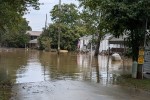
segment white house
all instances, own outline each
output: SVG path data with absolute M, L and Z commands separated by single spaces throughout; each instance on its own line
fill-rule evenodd
M 124 47 L 124 38 L 126 38 L 126 36 L 121 36 L 118 38 L 117 38 L 110 34 L 106 34 L 103 39 L 104 40 L 100 41 L 100 45 L 99 52 L 102 53 L 107 53 L 110 47 L 110 50 L 112 50 L 112 52 L 123 52 L 121 51 Z
M 106 34 L 103 38 L 102 42 L 101 40 L 100 42 L 99 53 L 107 53 L 110 47 L 110 50 L 113 52 L 123 52 L 121 51 L 124 47 L 124 38 L 127 36 L 120 36 L 119 38 L 115 38 L 114 36 L 110 34 Z M 80 38 L 79 37 L 78 46 L 78 50 L 82 52 L 83 50 L 83 52 L 90 51 L 92 48 L 93 50 L 94 45 L 91 44 L 92 39 L 94 39 L 97 37 L 93 35 L 90 35 L 86 36 L 88 35 L 84 36 Z
M 79 38 L 78 45 L 78 50 L 81 51 L 89 51 L 89 47 L 87 47 L 91 44 L 89 44 L 92 40 L 92 35 L 87 35 L 89 36 L 84 36 Z
M 106 52 L 109 48 L 109 39 L 113 36 L 109 34 L 106 34 L 103 39 L 104 40 L 100 41 L 100 43 L 99 52 L 102 53 Z

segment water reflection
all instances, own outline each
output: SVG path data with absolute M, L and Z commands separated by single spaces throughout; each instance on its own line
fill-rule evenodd
M 76 80 L 91 81 L 103 84 L 105 85 L 110 84 L 115 84 L 116 80 L 116 77 L 123 73 L 128 72 L 129 72 L 130 68 L 130 64 L 126 61 L 128 63 L 124 63 L 127 66 L 123 66 L 123 63 L 124 62 L 112 62 L 110 57 L 109 62 L 107 56 L 98 56 L 98 58 L 93 57 L 92 55 L 84 54 L 69 53 L 57 55 L 57 53 L 44 52 L 33 50 L 25 51 L 27 50 L 23 50 L 17 49 L 19 50 L 14 50 L 11 52 L 6 52 L 0 53 L 0 79 L 3 80 L 9 77 L 13 82 L 18 83 L 36 82 L 43 81 L 47 81 L 68 80 Z
M 46 80 L 50 80 L 65 79 L 75 79 L 77 78 L 80 71 L 80 69 L 78 67 L 76 62 L 77 62 L 76 56 L 73 54 L 72 53 L 64 54 L 56 55 L 58 54 L 54 53 L 41 52 L 39 57 L 41 65 L 44 66 L 44 69 L 42 70 L 46 71 L 44 75 L 46 76 L 44 77 L 49 77 L 49 79 L 46 78 Z
M 9 51 L 0 52 L 0 74 L 3 74 L 1 75 L 0 75 L 0 79 L 4 81 L 4 79 L 7 80 L 12 79 L 13 82 L 15 82 L 16 76 L 16 72 L 20 67 L 28 65 L 27 64 L 27 57 L 28 59 L 27 55 L 28 56 L 26 52 L 23 50 L 19 50 L 13 49 L 15 50 Z
M 82 54 L 78 55 L 77 54 L 78 66 L 79 64 L 81 68 L 82 66 L 82 73 L 83 73 L 81 77 L 84 77 L 81 79 L 85 80 L 89 80 L 92 81 L 106 85 L 111 84 L 116 84 L 117 80 L 117 77 L 121 75 L 126 73 L 130 73 L 131 60 L 129 59 L 125 61 L 124 65 L 123 66 L 123 61 L 112 61 L 110 56 L 108 59 L 108 56 L 98 56 L 98 58 L 92 57 L 94 56 L 86 55 L 80 55 Z

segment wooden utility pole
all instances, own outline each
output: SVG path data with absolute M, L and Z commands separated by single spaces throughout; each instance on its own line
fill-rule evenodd
M 58 55 L 60 52 L 60 35 L 61 31 L 60 24 L 61 20 L 60 22 L 61 10 L 61 0 L 59 0 L 59 7 L 58 5 L 59 13 L 59 21 L 58 34 Z
M 47 13 L 46 15 L 45 26 L 45 30 L 47 27 Z

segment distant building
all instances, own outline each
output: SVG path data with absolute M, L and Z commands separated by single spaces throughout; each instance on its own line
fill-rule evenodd
M 102 40 L 103 41 L 100 41 L 99 53 L 101 54 L 105 54 L 108 53 L 109 47 L 111 52 L 112 53 L 116 52 L 118 53 L 122 53 L 124 49 L 124 38 L 125 40 L 126 36 L 120 36 L 119 38 L 115 38 L 114 36 L 110 34 L 105 34 Z M 90 43 L 92 42 L 92 38 L 93 39 L 99 38 L 97 36 L 93 35 L 86 35 L 84 36 L 79 38 L 78 45 L 78 50 L 81 52 L 87 52 L 91 50 L 91 49 L 93 50 L 95 49 L 95 45 Z
M 89 49 L 87 47 L 90 42 L 92 39 L 92 35 L 88 35 L 90 36 L 84 36 L 79 38 L 78 47 L 79 50 L 82 51 L 87 51 Z
M 121 54 L 125 52 L 125 47 L 126 49 L 125 45 L 125 41 L 127 40 L 124 40 L 128 37 L 125 35 L 123 36 L 119 36 L 118 38 L 114 37 L 114 36 L 109 39 L 109 45 L 111 54 L 112 53 L 117 53 Z
M 109 46 L 109 39 L 113 36 L 109 34 L 107 34 L 103 37 L 102 41 L 100 41 L 99 53 L 104 54 L 108 52 Z
M 110 52 L 113 53 L 115 52 L 120 53 L 124 52 L 124 38 L 125 40 L 126 36 L 121 36 L 117 38 L 110 34 L 106 34 L 103 39 L 100 43 L 99 53 L 100 52 L 102 54 L 108 53 L 109 48 L 110 48 Z
M 94 39 L 97 37 L 94 35 L 86 35 L 84 36 L 79 38 L 78 45 L 78 50 L 81 52 L 89 52 L 91 49 L 91 47 L 93 51 L 95 46 L 94 44 L 91 44 L 93 38 Z
M 42 31 L 27 31 L 26 34 L 29 34 L 30 38 L 30 40 L 28 44 L 28 47 L 31 48 L 37 48 L 38 46 L 38 38 L 42 33 Z

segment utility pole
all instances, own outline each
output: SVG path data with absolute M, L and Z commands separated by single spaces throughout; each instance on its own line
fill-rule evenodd
M 47 13 L 46 15 L 45 26 L 45 30 L 47 27 Z
M 61 20 L 60 22 L 61 10 L 61 0 L 59 0 L 59 7 L 58 5 L 59 13 L 59 21 L 58 34 L 58 55 L 60 52 L 60 32 L 61 34 L 60 24 Z
M 145 54 L 146 40 L 146 36 L 147 24 L 148 20 L 146 18 L 145 25 L 145 30 L 144 28 L 145 32 L 144 30 L 145 34 L 144 32 L 145 37 L 144 35 L 144 40 L 141 47 L 140 47 L 138 60 L 138 64 L 137 77 L 139 79 L 143 79 L 143 69 L 144 65 L 143 67 L 144 61 L 144 54 L 145 56 L 144 52 Z

